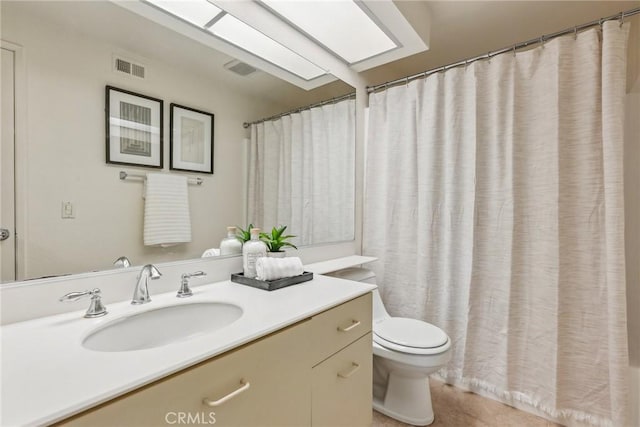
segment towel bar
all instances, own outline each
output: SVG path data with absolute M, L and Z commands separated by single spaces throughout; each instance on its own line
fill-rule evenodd
M 129 173 L 125 171 L 120 171 L 119 176 L 121 180 L 124 180 L 128 178 L 135 178 L 145 180 L 147 175 L 141 174 Z M 200 185 L 203 183 L 203 179 L 199 177 L 195 177 L 193 178 L 189 177 L 188 182 L 189 184 Z

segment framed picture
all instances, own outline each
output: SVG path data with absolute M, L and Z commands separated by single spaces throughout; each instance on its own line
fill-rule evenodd
M 206 112 L 171 103 L 170 124 L 171 131 L 170 140 L 170 169 L 213 174 L 214 123 L 214 115 Z
M 110 163 L 158 168 L 163 168 L 163 101 L 161 100 L 110 86 L 106 86 L 106 162 Z

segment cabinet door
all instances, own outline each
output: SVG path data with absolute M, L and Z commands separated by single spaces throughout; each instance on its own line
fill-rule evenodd
M 370 426 L 372 422 L 372 335 L 370 332 L 312 369 L 312 423 L 313 427 L 328 426 Z
M 305 321 L 211 360 L 173 375 L 138 391 L 129 394 L 65 421 L 61 424 L 92 426 L 151 426 L 174 425 L 258 426 L 304 426 L 310 424 L 311 403 L 310 398 L 311 374 L 308 363 L 310 343 L 308 328 L 309 322 Z M 212 407 L 203 403 L 203 399 L 218 401 L 218 405 Z

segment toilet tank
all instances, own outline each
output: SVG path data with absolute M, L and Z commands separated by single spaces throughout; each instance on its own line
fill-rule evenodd
M 376 276 L 374 272 L 368 269 L 359 267 L 352 267 L 328 273 L 325 275 L 347 280 L 351 280 L 376 285 Z M 377 289 L 372 291 L 373 297 L 373 321 L 375 322 L 389 316 L 385 308 L 379 293 Z

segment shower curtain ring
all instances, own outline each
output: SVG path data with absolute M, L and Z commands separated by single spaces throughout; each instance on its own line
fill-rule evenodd
M 518 45 L 514 45 L 513 48 L 513 56 L 516 57 L 516 46 Z
M 545 37 L 543 34 L 540 38 L 540 40 L 539 40 L 542 47 L 544 47 L 545 43 Z
M 578 30 L 577 26 L 575 26 L 574 29 L 574 40 L 577 40 Z
M 409 81 L 409 77 L 406 77 L 405 80 L 405 87 L 408 87 Z
M 624 12 L 621 12 L 620 14 L 619 27 L 622 27 L 624 23 L 624 16 L 625 18 Z

